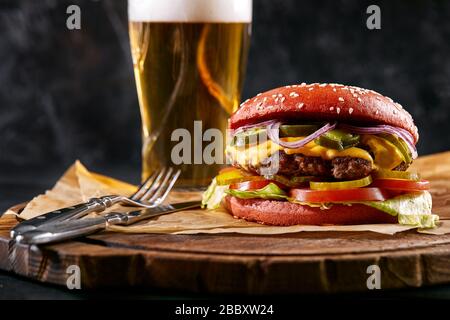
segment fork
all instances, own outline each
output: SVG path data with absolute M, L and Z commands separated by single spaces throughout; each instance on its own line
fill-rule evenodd
M 109 195 L 96 198 L 91 198 L 88 202 L 53 211 L 22 222 L 12 229 L 10 234 L 13 239 L 23 233 L 29 231 L 34 230 L 38 227 L 46 224 L 80 218 L 92 212 L 101 212 L 118 203 L 136 207 L 151 208 L 158 206 L 164 201 L 173 187 L 180 174 L 180 170 L 175 170 L 171 167 L 156 171 L 141 184 L 136 192 L 129 197 L 118 195 Z

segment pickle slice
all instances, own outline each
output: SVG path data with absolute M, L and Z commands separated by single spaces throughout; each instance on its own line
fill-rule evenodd
M 316 178 L 317 177 L 309 176 L 304 176 L 287 178 L 287 177 L 279 175 L 269 175 L 271 176 L 266 176 L 264 177 L 268 180 L 272 180 L 280 183 L 291 188 L 303 186 L 308 183 L 312 180 Z
M 226 170 L 222 170 L 216 177 L 216 182 L 218 186 L 228 185 L 233 183 L 237 183 L 241 182 L 259 180 L 264 180 L 263 176 L 255 175 L 251 174 L 243 170 L 235 168 L 231 168 Z
M 330 182 L 317 182 L 311 181 L 310 184 L 310 189 L 315 190 L 334 190 L 351 189 L 364 187 L 369 185 L 373 182 L 371 176 L 368 176 L 361 179 L 348 181 Z
M 379 169 L 373 174 L 374 178 L 379 179 L 393 179 L 406 180 L 417 181 L 421 180 L 420 176 L 418 173 L 406 171 L 395 171 L 391 170 Z
M 256 128 L 250 130 L 244 131 L 234 136 L 231 142 L 232 146 L 240 147 L 244 147 L 250 145 L 263 142 L 261 139 L 267 139 L 267 134 L 265 128 Z M 279 129 L 279 137 L 300 137 L 309 135 L 320 129 L 320 124 L 306 124 L 304 125 L 281 125 Z

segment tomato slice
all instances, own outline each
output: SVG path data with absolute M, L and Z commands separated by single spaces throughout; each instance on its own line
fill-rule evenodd
M 288 187 L 276 181 L 268 180 L 257 180 L 255 181 L 248 181 L 237 183 L 235 183 L 231 184 L 229 188 L 231 189 L 243 191 L 256 190 L 261 189 L 265 187 L 270 183 L 274 183 L 275 184 L 279 187 L 283 189 L 289 188 Z
M 296 200 L 302 202 L 322 203 L 325 202 L 340 202 L 363 201 L 383 201 L 389 198 L 389 194 L 379 188 L 367 187 L 365 188 L 360 188 L 340 190 L 322 190 L 300 189 L 291 189 L 289 195 Z
M 394 179 L 377 179 L 372 182 L 371 186 L 390 190 L 413 191 L 417 191 L 428 190 L 430 187 L 430 183 L 426 180 L 414 181 L 410 180 Z

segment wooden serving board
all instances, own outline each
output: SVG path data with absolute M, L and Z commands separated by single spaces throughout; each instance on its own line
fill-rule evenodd
M 7 270 L 26 277 L 54 284 L 65 285 L 68 278 L 67 268 L 72 265 L 80 266 L 82 288 L 96 288 L 134 286 L 154 288 L 175 289 L 192 292 L 215 293 L 293 293 L 363 291 L 367 290 L 368 266 L 376 264 L 381 268 L 381 289 L 412 287 L 450 283 L 450 235 L 434 235 L 418 234 L 415 230 L 399 233 L 393 236 L 366 232 L 305 232 L 294 234 L 256 236 L 239 234 L 211 234 L 187 235 L 102 233 L 76 241 L 38 247 L 14 244 L 9 237 L 9 231 L 17 222 L 13 215 L 0 217 L 0 269 Z M 415 169 L 432 181 L 433 189 L 434 211 L 445 219 L 450 218 L 450 152 L 421 158 L 415 162 Z M 18 206 L 12 210 L 18 212 L 23 206 Z

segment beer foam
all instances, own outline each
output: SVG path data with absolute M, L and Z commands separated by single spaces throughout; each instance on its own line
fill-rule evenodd
M 252 0 L 128 0 L 128 13 L 129 21 L 144 22 L 252 22 Z

